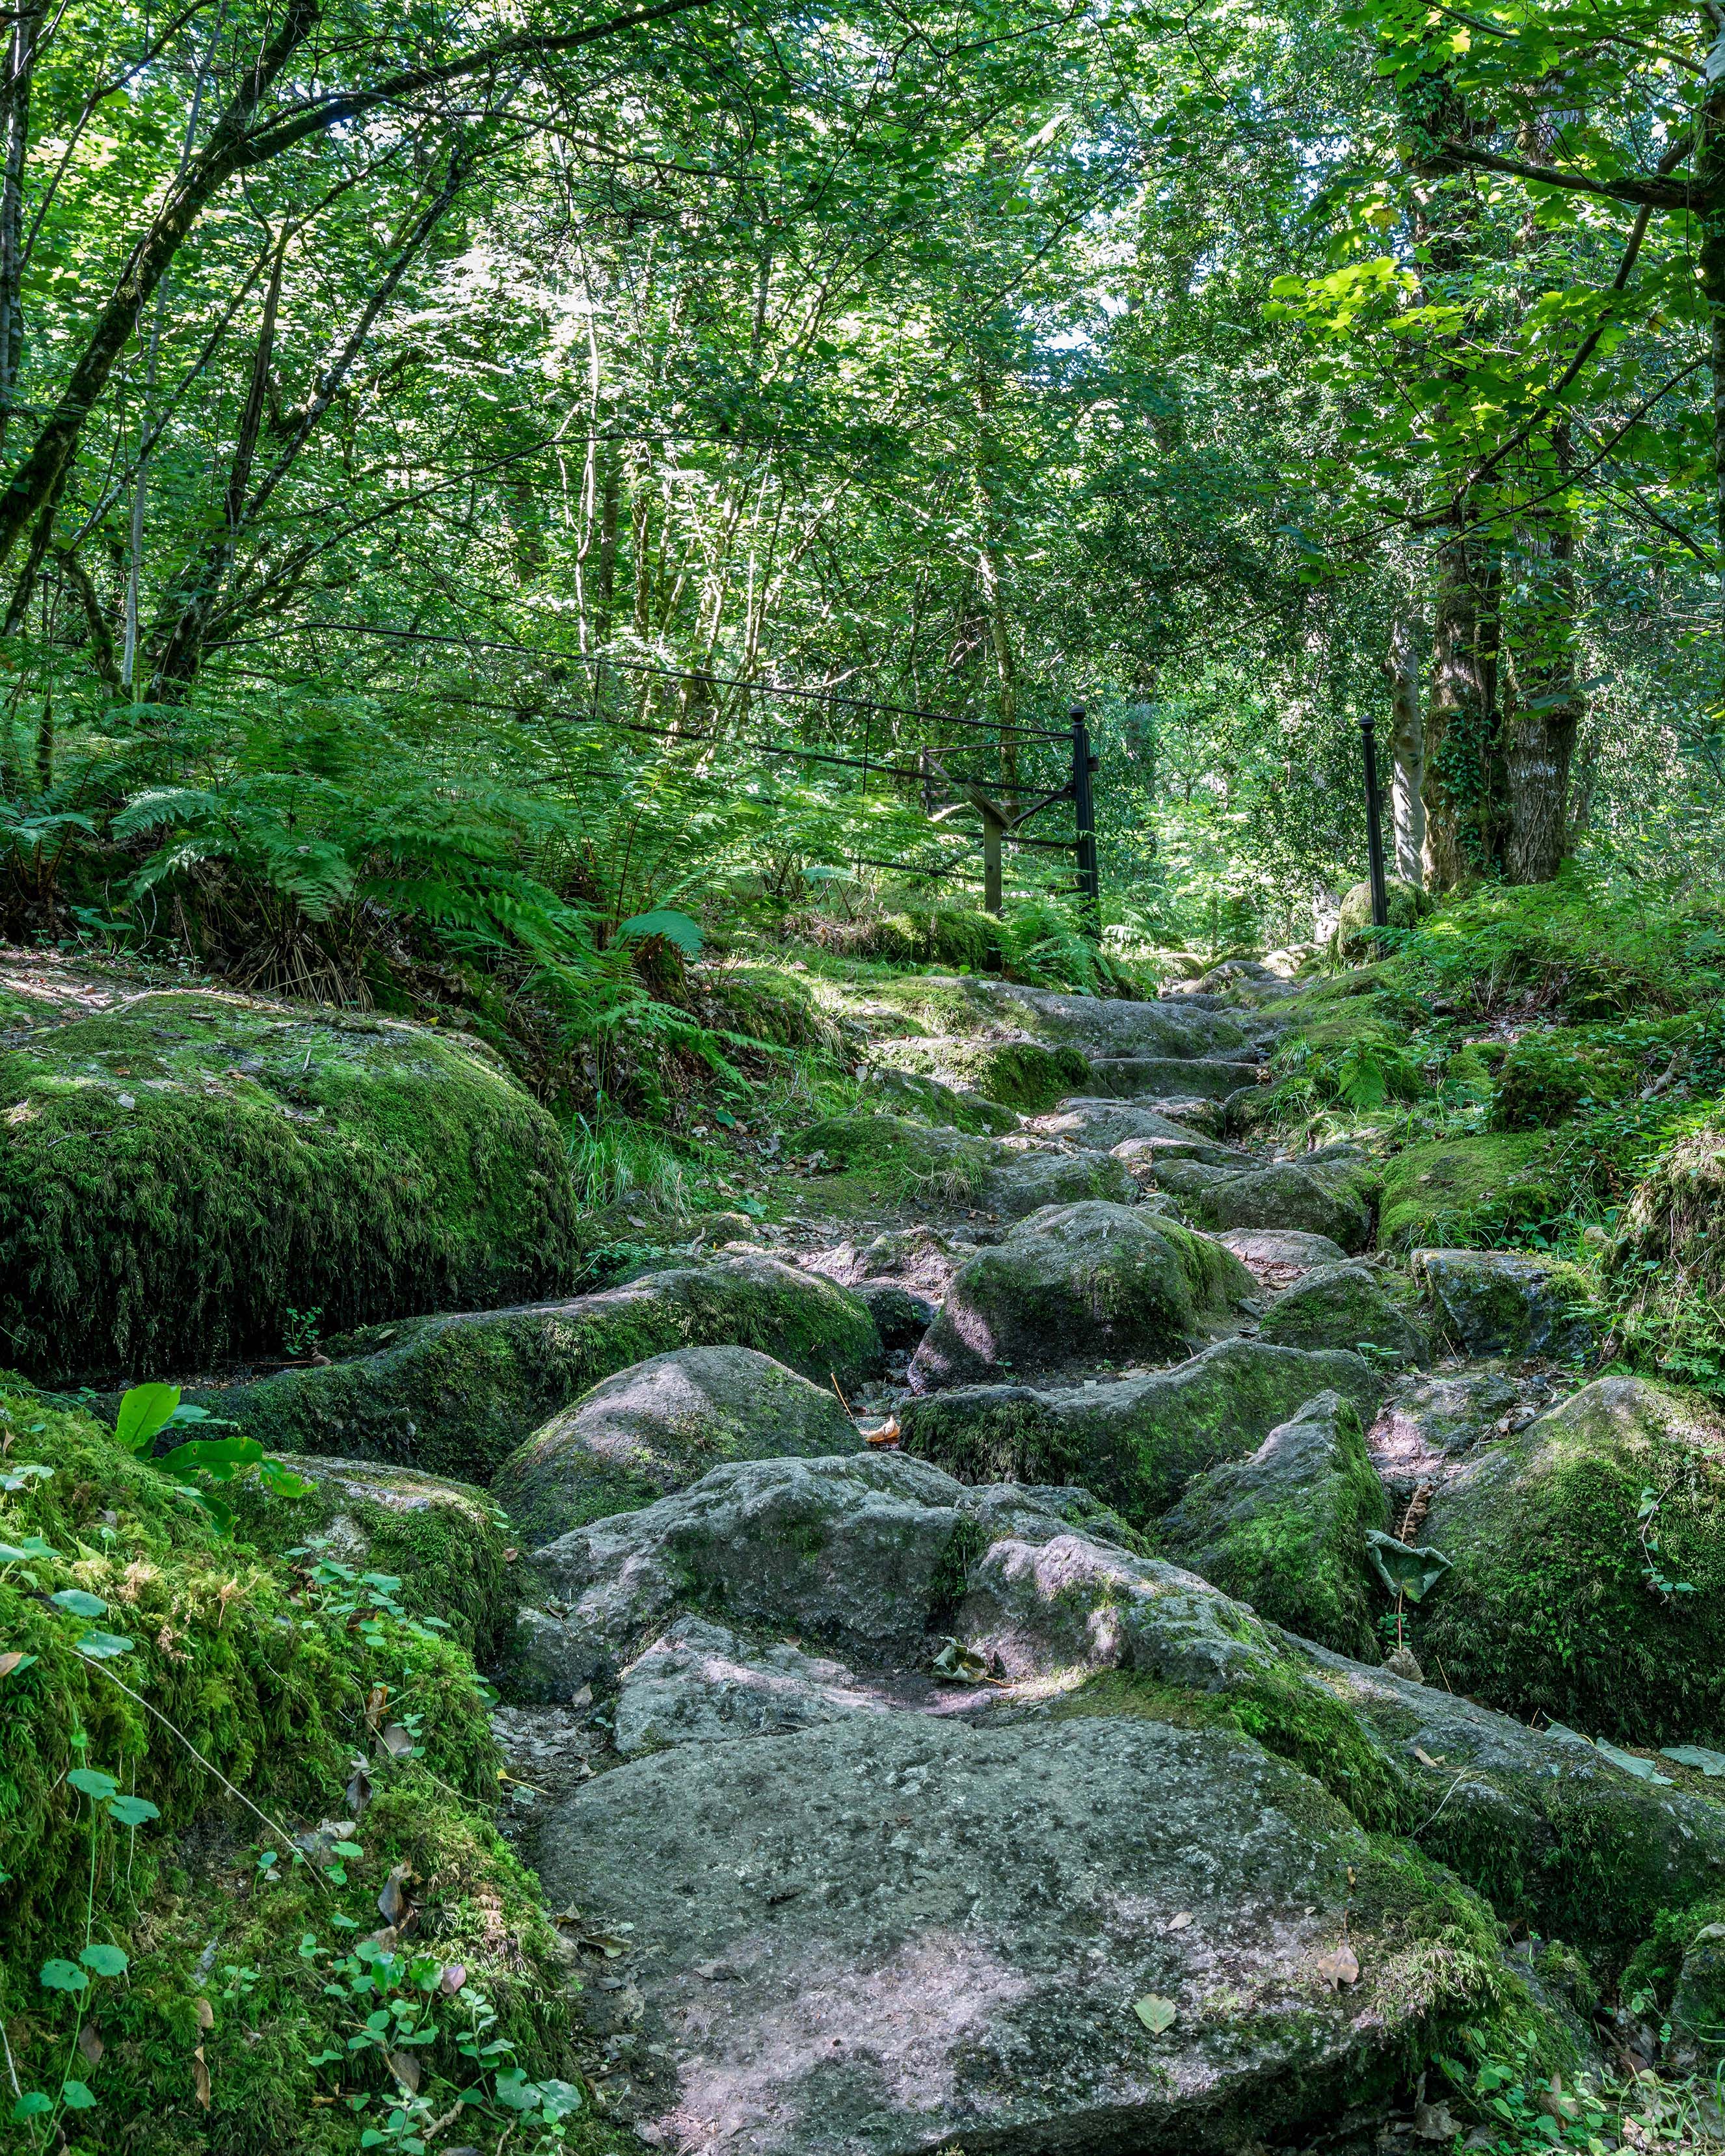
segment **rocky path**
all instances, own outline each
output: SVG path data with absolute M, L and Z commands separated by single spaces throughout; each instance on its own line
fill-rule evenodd
M 1040 1114 L 1004 1119 L 964 1088 L 978 1045 L 921 1034 L 901 1067 L 881 1040 L 880 1115 L 812 1136 L 779 1227 L 720 1219 L 685 1263 L 575 1301 L 389 1327 L 323 1370 L 290 1372 L 225 1396 L 242 1421 L 308 1454 L 360 1453 L 488 1484 L 519 1543 L 497 1728 L 516 1779 L 511 1827 L 580 1960 L 603 2113 L 641 2144 L 701 2156 L 1048 2156 L 1447 2143 L 1420 2068 L 1466 2028 L 1535 2041 L 1571 2079 L 1598 2058 L 1579 1968 L 1620 1969 L 1660 1911 L 1725 1897 L 1725 1757 L 1690 1740 L 1720 1727 L 1719 1669 L 1676 1627 L 1633 1530 L 1599 1523 L 1586 1609 L 1553 1608 L 1530 1557 L 1559 1469 L 1635 1476 L 1702 1442 L 1651 1387 L 1588 1373 L 1595 1317 L 1562 1270 L 1509 1253 L 1378 1251 L 1373 1161 L 1347 1144 L 1297 1157 L 1255 1137 L 1251 1106 L 1276 1032 L 1276 983 L 1250 977 L 1162 1004 L 1097 1004 L 998 987 L 1004 1048 L 1081 1057 L 1084 1077 Z M 899 1175 L 853 1211 L 831 1201 L 864 1142 Z M 1672 2044 L 1720 2009 L 1720 1976 L 1698 1948 Z M 1625 2013 L 1614 2039 L 1632 2057 L 1660 2042 Z M 429 1502 L 400 1471 L 388 1502 Z

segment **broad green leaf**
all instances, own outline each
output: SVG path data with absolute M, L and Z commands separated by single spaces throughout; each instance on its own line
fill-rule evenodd
M 115 1977 L 123 1974 L 129 1965 L 129 1958 L 124 1950 L 110 1943 L 92 1943 L 84 1948 L 80 1956 L 80 1964 L 99 1976 Z
M 1709 1778 L 1725 1776 L 1725 1753 L 1692 1744 L 1661 1748 L 1661 1756 L 1679 1763 L 1698 1770 Z
M 101 1598 L 81 1589 L 69 1589 L 58 1591 L 49 1598 L 54 1606 L 67 1614 L 89 1619 L 102 1616 L 107 1613 L 110 1605 Z
M 20 2095 L 13 2107 L 11 2118 L 13 2123 L 21 2123 L 51 2112 L 54 2108 L 53 2101 L 45 2092 L 33 2091 Z
M 113 1799 L 109 1806 L 109 1815 L 118 1825 L 134 1828 L 161 1816 L 159 1808 L 149 1800 L 129 1794 L 121 1794 Z
M 85 1972 L 72 1962 L 63 1959 L 52 1959 L 44 1965 L 40 1973 L 40 1983 L 45 1989 L 74 1994 L 88 1989 L 89 1979 Z
M 1142 2023 L 1152 2034 L 1162 2034 L 1172 2026 L 1177 2017 L 1178 2009 L 1173 2001 L 1155 1994 L 1147 1994 L 1134 2002 L 1134 2010 Z
M 94 2107 L 96 2099 L 87 2086 L 80 2080 L 68 2080 L 63 2085 L 61 2094 L 64 2105 L 69 2111 L 85 2111 Z
M 92 1660 L 113 1659 L 134 1650 L 134 1642 L 127 1637 L 98 1630 L 85 1635 L 74 1643 L 77 1651 Z
M 1367 1529 L 1365 1537 L 1371 1562 L 1391 1595 L 1402 1594 L 1409 1602 L 1418 1604 L 1450 1568 L 1452 1562 L 1433 1547 L 1409 1547 L 1379 1529 Z
M 141 1453 L 168 1423 L 180 1403 L 180 1387 L 164 1383 L 150 1383 L 131 1388 L 121 1399 L 116 1419 L 115 1435 L 122 1447 L 134 1453 Z
M 69 1784 L 80 1793 L 99 1800 L 117 1795 L 120 1786 L 116 1779 L 98 1770 L 86 1768 L 77 1768 L 69 1771 L 65 1778 Z

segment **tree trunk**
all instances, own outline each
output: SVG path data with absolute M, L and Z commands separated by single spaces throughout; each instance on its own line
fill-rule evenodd
M 1712 86 L 1701 110 L 1696 175 L 1703 212 L 1693 223 L 1698 228 L 1697 264 L 1702 290 L 1709 315 L 1716 554 L 1720 626 L 1725 631 L 1725 81 Z
M 1507 880 L 1519 885 L 1549 880 L 1557 874 L 1568 847 L 1571 766 L 1582 708 L 1575 680 L 1574 527 L 1562 504 L 1532 516 L 1521 547 L 1531 582 L 1521 662 L 1516 670 L 1517 709 L 1506 703 L 1503 726 L 1507 798 L 1507 833 L 1503 865 Z M 1570 464 L 1570 431 L 1566 421 L 1553 430 L 1558 467 L 1567 476 Z
M 1393 872 L 1399 880 L 1417 886 L 1423 880 L 1426 817 L 1423 795 L 1425 751 L 1419 666 L 1419 623 L 1403 611 L 1392 622 L 1389 649 L 1383 666 L 1390 687 L 1392 768 Z
M 1491 867 L 1498 844 L 1502 817 L 1502 760 L 1497 725 L 1497 600 L 1498 568 L 1494 549 L 1463 530 L 1443 548 L 1438 588 L 1423 795 L 1426 814 L 1425 863 L 1426 887 L 1440 892 Z
M 23 361 L 23 324 L 21 288 L 23 269 L 23 178 L 28 144 L 29 111 L 39 13 L 21 11 L 13 25 L 5 61 L 3 177 L 0 177 L 0 447 L 3 443 L 17 398 Z

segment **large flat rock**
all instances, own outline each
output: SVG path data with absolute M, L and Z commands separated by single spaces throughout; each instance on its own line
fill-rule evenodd
M 1297 2137 L 1393 2077 L 1439 2019 L 1483 2005 L 1488 1963 L 1458 1942 L 1491 1933 L 1479 1905 L 1414 1856 L 1387 1861 L 1342 1808 L 1305 1776 L 1230 1730 L 1184 1728 L 1148 1717 L 1077 1717 L 1006 1727 L 891 1712 L 745 1742 L 678 1745 L 592 1781 L 545 1820 L 537 1857 L 553 1902 L 574 1902 L 595 1931 L 633 1924 L 622 1989 L 584 1992 L 581 2007 L 599 2029 L 623 2037 L 630 2086 L 619 2096 L 655 2144 L 693 2156 L 906 2156 L 962 2147 L 999 2156 L 1170 2156 Z M 1326 1968 L 1347 1938 L 1358 1981 L 1338 1990 Z M 1168 2002 L 1172 2021 L 1153 2033 L 1137 2001 Z
M 1166 1101 L 1195 1096 L 1220 1100 L 1241 1089 L 1258 1084 L 1260 1074 L 1256 1065 L 1196 1056 L 1183 1058 L 1161 1055 L 1097 1056 L 1091 1061 L 1092 1082 L 1097 1091 L 1122 1099 L 1151 1098 Z

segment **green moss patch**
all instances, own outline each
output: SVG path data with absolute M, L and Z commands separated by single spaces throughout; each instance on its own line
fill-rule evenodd
M 1541 1224 L 1561 1214 L 1571 1200 L 1575 1178 L 1563 1160 L 1562 1142 L 1540 1132 L 1440 1140 L 1410 1147 L 1384 1163 L 1378 1239 L 1385 1247 L 1403 1251 L 1417 1246 L 1487 1245 L 1518 1228 Z
M 290 1310 L 318 1310 L 327 1331 L 408 1312 L 517 1300 L 574 1276 L 573 1211 L 561 1135 L 549 1116 L 477 1045 L 383 1019 L 341 1018 L 201 992 L 149 993 L 117 1011 L 53 1027 L 0 1056 L 7 1141 L 0 1161 L 0 1319 L 15 1366 L 55 1379 L 157 1373 L 280 1350 Z
M 1621 1100 L 1636 1083 L 1636 1070 L 1627 1057 L 1591 1042 L 1574 1031 L 1554 1029 L 1524 1035 L 1510 1048 L 1498 1070 L 1492 1114 L 1493 1127 L 1504 1132 L 1549 1128 L 1568 1121 L 1579 1108 Z
M 1078 1049 L 1065 1045 L 1048 1046 L 1034 1040 L 1001 1041 L 969 1038 L 937 1038 L 925 1040 L 888 1041 L 879 1044 L 877 1054 L 902 1068 L 967 1086 L 984 1097 L 1026 1115 L 1038 1114 L 1086 1086 L 1092 1075 L 1089 1061 Z

